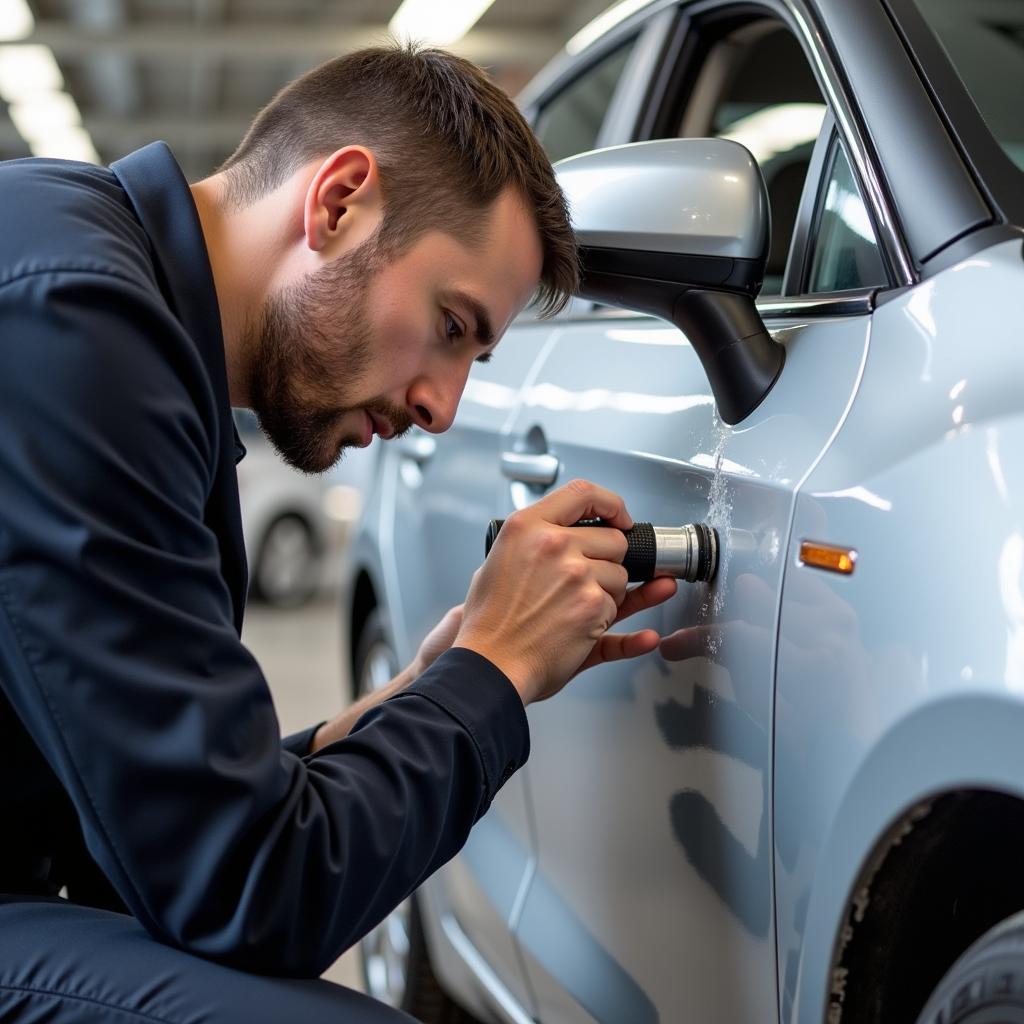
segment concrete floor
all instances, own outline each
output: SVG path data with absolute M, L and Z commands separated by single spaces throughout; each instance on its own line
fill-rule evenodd
M 242 639 L 258 660 L 269 683 L 284 736 L 330 717 L 344 707 L 350 691 L 348 673 L 342 664 L 341 614 L 337 598 L 328 597 L 296 610 L 279 611 L 251 601 L 247 608 Z M 362 990 L 362 981 L 358 949 L 351 949 L 323 976 L 331 981 Z

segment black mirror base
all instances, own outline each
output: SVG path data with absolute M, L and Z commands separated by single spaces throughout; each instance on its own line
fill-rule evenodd
M 691 289 L 679 296 L 672 310 L 671 321 L 686 334 L 702 362 L 723 421 L 731 426 L 741 422 L 761 404 L 780 375 L 785 359 L 785 348 L 770 337 L 751 296 L 732 292 Z

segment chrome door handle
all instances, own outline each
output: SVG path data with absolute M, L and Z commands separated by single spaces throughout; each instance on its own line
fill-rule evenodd
M 503 452 L 501 456 L 501 472 L 508 479 L 538 486 L 545 486 L 553 484 L 559 472 L 560 462 L 556 456 L 549 454 L 536 454 L 509 452 Z
M 430 459 L 435 453 L 437 445 L 435 438 L 421 433 L 414 433 L 404 438 L 399 442 L 401 454 L 405 457 L 421 465 Z

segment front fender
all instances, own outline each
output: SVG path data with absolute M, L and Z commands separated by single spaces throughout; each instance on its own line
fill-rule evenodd
M 792 1001 L 787 1020 L 824 1022 L 832 982 L 831 971 L 835 949 L 847 918 L 850 901 L 858 897 L 857 888 L 868 880 L 874 859 L 884 854 L 889 843 L 904 840 L 916 817 L 940 795 L 967 789 L 997 790 L 1024 799 L 1024 773 L 1021 766 L 1021 739 L 1024 734 L 1024 701 L 1010 696 L 959 694 L 916 710 L 883 735 L 863 760 L 836 810 L 819 852 L 816 869 L 805 890 L 806 906 L 801 943 L 790 945 L 780 965 L 787 978 Z
M 861 385 L 843 429 L 797 493 L 776 642 L 774 825 L 781 1021 L 818 1024 L 825 1019 L 831 957 L 852 890 L 892 826 L 918 804 L 946 791 L 977 787 L 1024 793 L 1024 389 L 1024 348 L 1020 342 L 1019 294 L 1024 285 L 1021 245 L 1014 241 L 977 255 L 882 305 L 874 314 L 869 352 Z M 806 539 L 857 550 L 853 575 L 825 572 L 800 563 L 799 549 Z

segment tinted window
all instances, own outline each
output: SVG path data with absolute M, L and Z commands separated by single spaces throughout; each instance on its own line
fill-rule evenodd
M 689 137 L 720 137 L 738 141 L 751 151 L 761 168 L 768 190 L 772 228 L 771 245 L 762 292 L 767 295 L 780 292 L 797 212 L 811 154 L 827 108 L 801 47 L 788 29 L 773 21 L 758 20 L 710 39 L 686 104 L 678 134 Z
M 552 162 L 595 148 L 604 119 L 634 43 L 630 41 L 590 67 L 542 107 L 535 129 L 540 140 Z
M 825 185 L 812 259 L 809 290 L 813 293 L 853 290 L 885 285 L 886 278 L 873 227 L 847 158 L 840 145 L 836 144 L 833 148 L 829 173 Z
M 982 3 L 969 0 L 917 0 L 917 5 L 939 39 L 993 134 L 1013 161 L 1024 170 L 1024 0 L 999 0 Z

